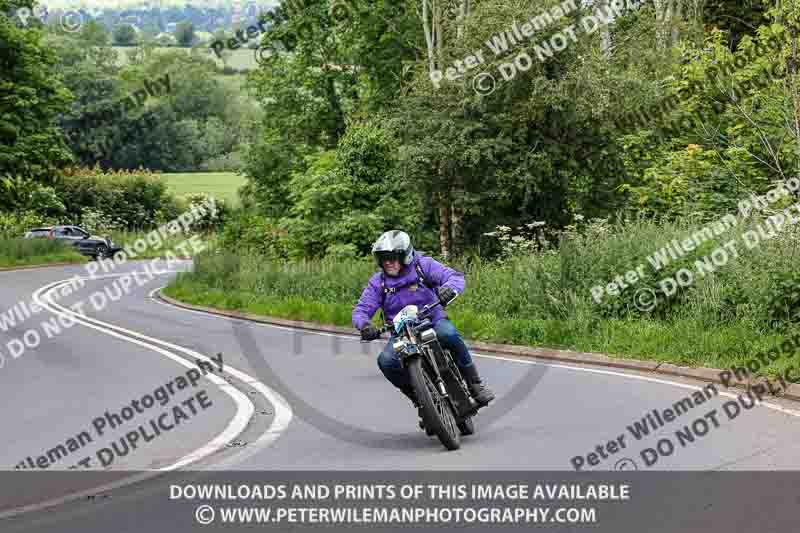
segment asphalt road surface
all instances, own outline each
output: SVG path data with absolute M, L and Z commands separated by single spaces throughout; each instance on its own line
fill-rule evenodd
M 48 308 L 12 326 L 6 321 L 0 329 L 0 399 L 4 444 L 0 449 L 0 464 L 13 483 L 0 483 L 0 531 L 189 531 L 146 523 L 169 514 L 164 502 L 147 502 L 147 487 L 158 487 L 158 473 L 166 470 L 231 472 L 324 471 L 610 471 L 797 470 L 800 441 L 800 408 L 776 399 L 746 410 L 733 392 L 692 382 L 608 369 L 553 364 L 527 359 L 474 354 L 481 373 L 498 398 L 475 419 L 476 435 L 462 438 L 462 449 L 450 452 L 418 429 L 415 409 L 381 375 L 374 360 L 383 343 L 361 344 L 357 338 L 304 332 L 189 311 L 168 305 L 153 294 L 181 270 L 191 268 L 188 260 L 147 278 L 144 261 L 125 264 L 107 278 L 91 280 L 67 295 L 63 283 L 76 275 L 87 275 L 82 265 L 0 273 L 0 310 L 7 311 L 21 301 L 44 303 Z M 99 479 L 114 496 L 98 511 L 65 497 L 79 489 L 93 495 Z M 49 473 L 47 485 L 25 490 L 17 488 L 20 471 Z M 111 518 L 113 505 L 125 506 L 137 521 L 124 523 Z M 85 476 L 80 487 L 75 472 L 86 469 L 104 472 L 100 477 Z M 82 301 L 85 316 L 77 317 L 68 310 Z M 129 289 L 115 299 L 125 273 Z M 130 484 L 131 473 L 150 479 Z M 31 347 L 21 351 L 19 340 L 27 337 Z M 635 424 L 656 428 L 643 435 Z M 106 303 L 97 311 L 91 299 Z M 129 273 L 140 272 L 133 284 Z

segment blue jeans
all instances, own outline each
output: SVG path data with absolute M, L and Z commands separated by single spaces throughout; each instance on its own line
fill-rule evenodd
M 445 348 L 449 349 L 453 355 L 458 368 L 470 367 L 473 363 L 468 348 L 460 334 L 453 324 L 448 319 L 442 319 L 433 326 L 440 343 Z M 399 389 L 410 388 L 410 382 L 407 369 L 402 368 L 399 355 L 392 347 L 397 338 L 393 335 L 377 358 L 378 366 L 388 380 Z

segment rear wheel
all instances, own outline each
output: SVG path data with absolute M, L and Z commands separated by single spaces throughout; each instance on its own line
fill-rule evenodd
M 435 434 L 448 450 L 457 450 L 460 446 L 460 434 L 450 402 L 441 395 L 429 374 L 423 367 L 422 358 L 418 357 L 411 361 L 408 368 L 410 380 L 423 411 L 423 420 L 426 428 Z

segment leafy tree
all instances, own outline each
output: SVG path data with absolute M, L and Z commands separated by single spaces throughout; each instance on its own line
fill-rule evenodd
M 123 46 L 130 46 L 136 43 L 137 39 L 137 33 L 131 24 L 122 24 L 115 27 L 113 31 L 113 40 L 116 45 Z
M 757 28 L 767 23 L 767 12 L 770 6 L 765 0 L 751 0 L 744 2 L 732 0 L 707 0 L 703 6 L 703 21 L 711 27 L 726 32 L 729 48 L 734 51 L 745 35 L 754 36 Z
M 79 34 L 81 40 L 91 46 L 107 46 L 109 43 L 109 35 L 103 26 L 94 20 L 88 20 L 83 25 Z
M 194 43 L 195 37 L 195 33 L 193 23 L 185 21 L 178 24 L 176 28 L 175 35 L 177 42 L 184 47 L 190 47 Z
M 349 245 L 361 255 L 368 253 L 375 236 L 390 227 L 414 228 L 418 222 L 415 195 L 404 194 L 401 182 L 391 179 L 395 169 L 391 148 L 392 140 L 386 131 L 373 124 L 366 123 L 351 128 L 341 141 L 337 150 L 318 153 L 307 157 L 307 170 L 293 173 L 287 188 L 292 206 L 288 216 L 281 223 L 288 231 L 288 240 L 291 254 L 298 257 L 319 257 L 327 254 L 332 245 Z
M 0 176 L 18 176 L 51 183 L 57 169 L 72 160 L 56 124 L 57 115 L 66 111 L 71 95 L 58 78 L 51 73 L 58 71 L 55 53 L 42 43 L 42 30 L 35 28 L 24 28 L 16 26 L 10 18 L 0 15 L 0 55 Z M 12 12 L 21 7 L 33 8 L 32 2 L 12 2 L 0 0 L 0 13 Z

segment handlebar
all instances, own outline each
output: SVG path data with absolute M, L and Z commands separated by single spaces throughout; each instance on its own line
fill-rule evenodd
M 423 319 L 427 318 L 431 311 L 438 306 L 443 304 L 438 300 L 432 304 L 425 306 L 417 315 L 418 319 Z M 393 330 L 394 328 L 393 324 L 387 322 L 385 325 L 378 329 L 379 334 L 379 338 L 385 333 Z M 363 343 L 368 342 L 372 342 L 363 340 L 359 341 Z

